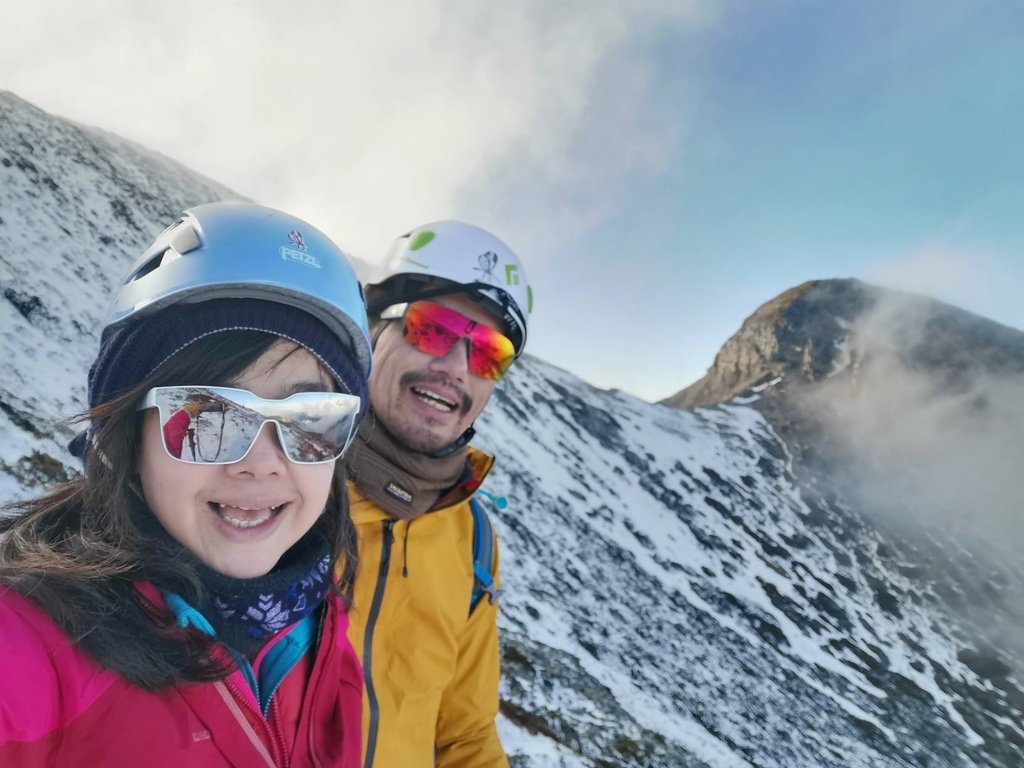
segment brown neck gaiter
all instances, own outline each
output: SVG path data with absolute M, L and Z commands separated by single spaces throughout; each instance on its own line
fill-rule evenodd
M 347 457 L 349 477 L 364 494 L 397 519 L 411 520 L 429 511 L 441 496 L 461 480 L 466 468 L 466 447 L 448 456 L 435 458 L 411 450 L 396 441 L 371 411 L 359 431 Z

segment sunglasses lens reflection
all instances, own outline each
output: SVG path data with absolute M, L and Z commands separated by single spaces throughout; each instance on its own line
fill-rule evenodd
M 295 463 L 320 463 L 337 459 L 344 453 L 352 436 L 361 401 L 357 396 L 340 393 L 316 392 L 300 393 L 283 400 L 264 400 L 244 390 L 222 387 L 161 387 L 149 391 L 140 408 L 154 407 L 158 409 L 164 446 L 169 455 L 184 462 L 202 464 L 224 464 L 240 461 L 249 451 L 266 422 L 273 421 L 281 445 L 287 457 Z
M 465 338 L 470 339 L 469 369 L 475 374 L 485 379 L 496 381 L 506 372 L 514 358 L 514 348 L 511 341 L 498 331 L 475 321 L 450 308 L 429 302 L 423 301 L 410 304 L 405 314 L 405 338 L 415 348 L 427 354 L 438 357 L 448 354 L 456 343 Z

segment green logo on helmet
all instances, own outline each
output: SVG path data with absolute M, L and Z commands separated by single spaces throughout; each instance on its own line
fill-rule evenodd
M 430 243 L 435 237 L 435 233 L 429 230 L 425 230 L 417 234 L 410 243 L 409 250 L 416 251 Z
M 508 285 L 519 285 L 520 281 L 517 266 L 518 265 L 512 264 L 505 265 L 506 283 Z

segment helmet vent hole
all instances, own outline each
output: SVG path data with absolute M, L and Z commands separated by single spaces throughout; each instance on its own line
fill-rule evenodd
M 161 265 L 165 252 L 155 256 L 137 269 L 128 279 L 128 283 L 138 280 L 148 275 Z

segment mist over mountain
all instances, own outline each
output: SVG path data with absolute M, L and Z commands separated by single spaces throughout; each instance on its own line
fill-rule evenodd
M 913 540 L 948 537 L 971 550 L 970 557 L 995 567 L 1015 567 L 1024 536 L 1016 474 L 1024 459 L 1024 399 L 1024 333 L 932 299 L 847 280 L 808 281 L 761 306 L 723 347 L 705 377 L 663 402 L 680 409 L 725 402 L 758 391 L 752 406 L 764 415 L 795 458 L 795 471 L 810 483 L 840 495 L 885 529 Z M 1006 643 L 1024 649 L 1024 628 L 1015 622 Z M 983 623 L 1006 619 L 999 612 L 989 615 L 987 602 L 982 604 Z M 966 608 L 979 609 L 977 602 L 967 601 Z M 952 564 L 940 556 L 943 569 Z
M 723 348 L 707 377 L 660 406 L 594 388 L 549 363 L 527 356 L 503 380 L 479 425 L 479 446 L 500 456 L 486 489 L 509 499 L 508 509 L 491 513 L 501 537 L 503 670 L 501 730 L 515 766 L 779 766 L 1011 766 L 1024 764 L 1019 629 L 1024 573 L 1005 552 L 1019 540 L 1013 467 L 1021 465 L 1019 392 L 1024 364 L 1024 334 L 944 305 L 847 281 L 820 281 L 795 288 L 760 308 Z M 115 281 L 172 216 L 190 205 L 238 196 L 143 148 L 43 113 L 10 94 L 0 94 L 0 328 L 7 365 L 0 369 L 0 502 L 35 494 L 77 469 L 64 447 L 71 431 L 53 423 L 82 409 L 87 366 L 96 352 L 96 329 Z

